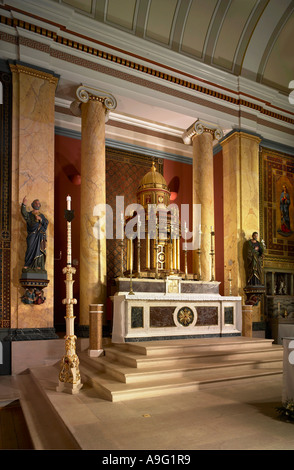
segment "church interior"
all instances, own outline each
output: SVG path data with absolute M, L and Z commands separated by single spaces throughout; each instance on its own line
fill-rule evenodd
M 1 0 L 0 5 L 1 166 L 0 323 L 0 422 L 3 429 L 11 410 L 18 414 L 17 445 L 0 430 L 0 448 L 107 450 L 190 450 L 293 449 L 293 425 L 277 420 L 275 408 L 284 400 L 285 356 L 282 339 L 294 337 L 294 63 L 293 58 L 294 0 Z

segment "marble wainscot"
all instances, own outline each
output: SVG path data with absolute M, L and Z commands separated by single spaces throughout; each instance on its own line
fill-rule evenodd
M 242 297 L 224 296 L 219 295 L 219 283 L 187 280 L 176 277 L 170 277 L 166 279 L 132 279 L 132 294 L 130 287 L 130 280 L 126 278 L 117 279 L 118 292 L 112 297 L 114 314 L 113 321 L 112 342 L 117 343 L 206 337 L 241 336 L 242 326 Z

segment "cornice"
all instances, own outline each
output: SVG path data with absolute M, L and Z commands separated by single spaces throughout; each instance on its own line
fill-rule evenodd
M 227 89 L 214 83 L 210 83 L 204 80 L 201 80 L 196 77 L 192 78 L 183 72 L 172 70 L 165 65 L 153 63 L 149 67 L 145 59 L 130 60 L 126 52 L 124 58 L 120 53 L 106 52 L 99 44 L 91 43 L 91 38 L 82 38 L 76 34 L 75 39 L 69 38 L 65 31 L 48 23 L 43 19 L 42 24 L 46 24 L 46 28 L 35 23 L 35 20 L 26 15 L 27 20 L 17 18 L 13 18 L 7 15 L 7 10 L 3 13 L 0 8 L 0 21 L 2 25 L 6 25 L 15 30 L 34 33 L 35 41 L 37 37 L 50 39 L 52 43 L 51 49 L 56 44 L 60 45 L 70 53 L 75 51 L 86 54 L 92 60 L 96 58 L 101 63 L 107 63 L 111 66 L 118 66 L 123 69 L 135 72 L 148 79 L 155 79 L 172 87 L 207 98 L 212 99 L 217 103 L 221 103 L 229 109 L 233 108 L 237 109 L 240 108 L 276 121 L 288 125 L 294 125 L 294 113 L 287 110 L 275 106 L 268 102 L 240 91 Z M 2 40 L 10 40 L 3 36 Z M 71 35 L 75 34 L 71 31 Z M 162 70 L 165 69 L 166 73 Z

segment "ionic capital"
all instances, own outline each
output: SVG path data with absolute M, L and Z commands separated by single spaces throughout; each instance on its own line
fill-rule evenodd
M 80 117 L 81 115 L 81 111 L 80 107 L 82 103 L 86 103 L 89 101 L 94 101 L 101 102 L 105 109 L 105 113 L 107 118 L 110 110 L 114 110 L 117 106 L 117 102 L 114 96 L 111 94 L 102 90 L 97 89 L 89 86 L 82 85 L 77 88 L 76 93 L 77 99 L 71 104 L 70 109 L 73 114 Z
M 186 145 L 190 145 L 192 142 L 193 137 L 196 135 L 200 135 L 206 132 L 210 133 L 215 140 L 219 140 L 223 135 L 222 129 L 217 127 L 216 129 L 214 126 L 204 122 L 198 120 L 194 123 L 183 133 L 182 138 L 184 142 Z

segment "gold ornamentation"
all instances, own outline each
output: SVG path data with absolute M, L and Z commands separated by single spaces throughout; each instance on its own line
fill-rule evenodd
M 58 77 L 54 77 L 52 74 L 28 67 L 23 65 L 17 64 L 10 64 L 10 68 L 12 72 L 17 73 L 24 73 L 31 76 L 42 79 L 47 80 L 51 83 L 57 85 L 58 81 Z
M 66 355 L 62 358 L 61 363 L 61 369 L 59 375 L 59 381 L 67 383 L 75 384 L 79 383 L 80 379 L 79 364 L 79 359 L 75 351 L 75 347 L 76 349 L 75 343 L 77 338 L 74 334 L 73 336 L 65 336 L 65 343 Z
M 179 323 L 183 326 L 188 326 L 193 322 L 194 318 L 194 314 L 192 310 L 188 307 L 183 307 L 178 311 L 177 318 Z

